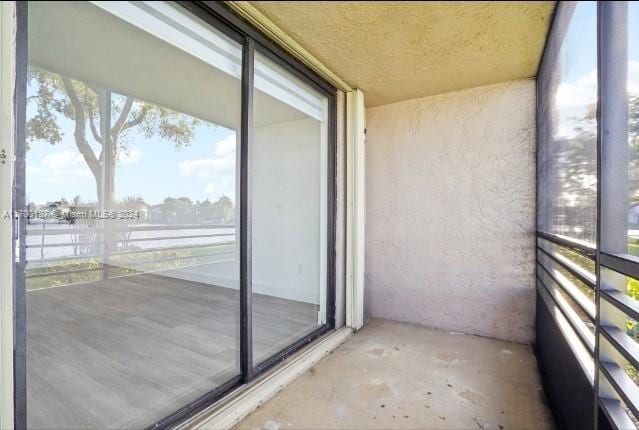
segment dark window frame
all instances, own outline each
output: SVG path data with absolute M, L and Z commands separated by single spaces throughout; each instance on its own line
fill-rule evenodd
M 234 390 L 254 380 L 301 349 L 335 328 L 336 195 L 337 89 L 328 82 L 251 25 L 239 17 L 223 3 L 210 1 L 176 1 L 180 6 L 242 45 L 242 82 L 240 154 L 240 323 L 240 374 L 148 427 L 152 429 L 169 428 L 195 415 L 220 400 Z M 327 229 L 326 323 L 314 331 L 260 363 L 254 364 L 252 360 L 251 255 L 251 196 L 250 181 L 253 105 L 253 82 L 254 54 L 256 50 L 328 98 L 328 116 Z M 17 1 L 15 124 L 16 128 L 15 147 L 16 152 L 14 194 L 14 209 L 24 208 L 25 203 L 26 98 L 28 50 L 28 1 Z M 16 256 L 14 282 L 15 351 L 14 356 L 14 406 L 16 430 L 26 429 L 27 418 L 26 375 L 26 292 L 24 274 L 25 253 L 24 238 L 16 232 L 13 239 L 18 245 L 19 252 Z M 16 220 L 16 228 L 18 232 L 25 228 L 25 221 L 22 217 Z

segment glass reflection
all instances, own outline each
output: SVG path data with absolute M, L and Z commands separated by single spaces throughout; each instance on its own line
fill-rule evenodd
M 541 147 L 539 168 L 540 196 L 540 219 L 542 227 L 546 232 L 565 236 L 593 244 L 596 240 L 596 213 L 597 172 L 596 159 L 597 128 L 596 115 L 597 93 L 597 40 L 596 2 L 578 2 L 560 47 L 548 76 L 548 93 L 552 95 L 540 113 L 540 143 Z
M 209 27 L 199 34 L 210 39 L 209 49 L 225 51 L 225 64 L 201 60 L 117 16 L 107 9 L 120 7 L 108 2 L 100 6 L 84 2 L 54 4 L 33 2 L 29 6 L 29 55 L 27 114 L 28 141 L 26 183 L 29 218 L 23 242 L 26 247 L 28 428 L 144 428 L 171 414 L 239 374 L 239 276 L 236 205 L 237 171 L 241 87 L 238 73 L 242 47 Z M 130 5 L 153 31 L 173 32 L 172 23 L 186 19 L 194 26 L 206 25 L 177 7 L 167 4 Z M 175 72 L 195 78 L 184 80 Z

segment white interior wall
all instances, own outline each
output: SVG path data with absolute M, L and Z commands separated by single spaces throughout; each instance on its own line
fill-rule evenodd
M 30 55 L 31 63 L 103 85 L 234 129 L 238 129 L 239 111 L 239 48 L 212 32 L 210 46 L 188 37 L 183 41 L 181 33 L 165 23 L 157 24 L 155 13 L 178 20 L 174 10 L 161 4 L 142 10 L 135 5 L 103 3 L 98 7 L 88 4 L 61 9 L 50 3 L 43 3 L 32 10 L 30 21 L 37 24 L 30 33 L 34 47 Z M 319 138 L 326 135 L 325 107 L 311 90 L 260 54 L 256 58 L 254 153 L 253 250 L 253 292 L 319 304 L 320 286 L 325 284 L 326 252 L 319 252 L 325 237 L 325 205 L 321 206 L 319 195 L 326 192 L 321 161 L 326 162 L 325 139 Z M 238 258 L 223 263 L 165 271 L 166 275 L 238 289 Z M 105 73 L 94 52 L 108 52 L 110 66 L 118 68 Z M 194 79 L 176 81 L 172 70 L 188 70 Z M 86 34 L 94 36 L 80 41 L 68 39 L 70 34 Z M 152 61 L 159 59 L 170 67 L 153 67 Z M 128 16 L 126 21 L 115 17 L 104 10 Z M 149 54 L 141 58 L 133 54 L 133 49 Z M 164 91 L 158 94 L 157 88 L 173 89 L 172 95 Z M 156 33 L 152 36 L 136 26 Z M 198 31 L 207 32 L 204 24 Z M 105 34 L 118 36 L 105 39 Z
M 535 157 L 535 83 L 531 79 L 482 87 L 367 109 L 367 151 L 366 302 L 371 316 L 410 322 L 437 328 L 529 343 L 533 337 L 534 305 Z
M 319 224 L 320 204 L 320 130 L 321 123 L 313 119 L 306 119 L 262 126 L 254 128 L 253 177 L 252 226 L 253 248 L 253 292 L 283 298 L 315 304 L 319 304 L 320 262 L 320 228 Z M 238 266 L 236 260 L 230 258 L 227 262 L 183 268 L 164 272 L 168 275 L 200 282 L 210 283 L 229 288 L 238 288 Z
M 253 200 L 252 204 L 253 222 L 252 230 L 253 240 L 253 287 L 256 292 L 312 303 L 319 304 L 320 262 L 320 180 L 320 122 L 312 119 L 304 119 L 255 128 L 254 134 L 255 148 L 253 155 Z

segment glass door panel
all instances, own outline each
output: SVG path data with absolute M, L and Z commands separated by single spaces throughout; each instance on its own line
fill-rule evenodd
M 258 364 L 314 331 L 326 323 L 327 194 L 327 162 L 328 154 L 327 131 L 327 98 L 260 53 L 256 51 L 254 71 L 254 124 L 252 153 L 252 284 L 253 362 Z
M 28 428 L 139 428 L 149 426 L 223 384 L 239 374 L 239 219 L 237 215 L 242 46 L 178 6 L 166 3 L 90 2 L 46 3 L 29 3 L 29 60 L 27 94 L 27 149 L 25 178 L 29 217 L 25 234 L 27 310 L 27 400 Z

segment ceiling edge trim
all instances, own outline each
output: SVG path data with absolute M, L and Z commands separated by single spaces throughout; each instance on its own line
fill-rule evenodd
M 326 80 L 339 89 L 346 92 L 354 91 L 352 87 L 346 83 L 305 49 L 289 36 L 269 19 L 247 1 L 227 1 L 225 4 L 229 6 L 232 10 L 285 49 Z

